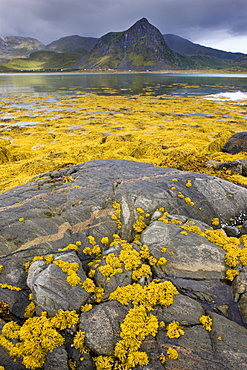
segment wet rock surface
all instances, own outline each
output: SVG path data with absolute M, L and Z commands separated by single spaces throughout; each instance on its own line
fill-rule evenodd
M 135 337 L 138 323 L 145 322 L 138 330 L 145 333 L 147 321 L 158 322 L 143 337 L 135 351 L 127 350 L 132 362 L 129 368 L 157 370 L 166 369 L 247 369 L 247 284 L 244 252 L 246 248 L 244 239 L 237 239 L 243 233 L 237 233 L 238 226 L 246 227 L 244 216 L 247 212 L 247 189 L 212 176 L 186 172 L 164 167 L 154 167 L 150 164 L 119 160 L 99 160 L 54 172 L 42 174 L 29 183 L 0 194 L 0 271 L 0 301 L 9 304 L 7 309 L 0 305 L 1 329 L 12 320 L 22 326 L 27 318 L 26 309 L 30 302 L 34 303 L 37 318 L 46 310 L 48 321 L 60 311 L 74 311 L 78 318 L 76 325 L 56 328 L 65 341 L 46 354 L 42 369 L 46 370 L 55 368 L 68 369 L 73 365 L 78 370 L 104 369 L 102 361 L 110 361 L 112 367 L 120 361 L 116 354 L 117 345 L 128 333 L 130 342 Z M 8 369 L 25 369 L 20 355 L 14 363 L 9 352 L 10 342 L 25 340 L 9 338 L 4 328 L 0 337 L 0 365 Z M 177 291 L 172 304 L 163 304 L 153 301 L 154 295 L 144 299 L 141 294 L 147 294 L 154 283 L 156 287 L 165 282 L 173 283 Z M 226 265 L 226 248 L 228 244 L 240 246 L 237 264 L 232 266 Z M 184 334 L 173 337 L 167 336 L 168 324 L 175 321 L 183 328 Z M 135 307 L 144 307 L 144 312 L 129 323 L 127 319 Z M 213 319 L 211 329 L 207 331 L 199 320 L 203 315 Z M 87 351 L 73 342 L 78 333 L 83 336 Z M 138 361 L 139 352 L 147 352 L 149 365 Z M 227 270 L 236 268 L 237 274 L 229 281 L 225 280 Z M 118 287 L 132 287 L 132 293 L 118 291 L 117 296 L 112 296 Z M 175 359 L 169 357 L 166 352 L 171 348 L 177 350 L 179 357 Z M 166 361 L 161 361 L 160 354 L 166 355 Z

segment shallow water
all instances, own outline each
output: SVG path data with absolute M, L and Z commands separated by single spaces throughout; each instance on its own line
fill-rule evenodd
M 138 94 L 151 95 L 163 95 L 161 94 L 192 96 L 226 93 L 238 91 L 243 92 L 247 92 L 247 74 L 220 74 L 182 73 L 178 74 L 166 73 L 21 73 L 11 73 L 9 74 L 0 74 L 0 96 L 20 94 L 34 94 L 43 96 L 51 93 L 66 94 L 74 94 L 78 95 L 88 92 L 107 95 L 115 94 L 120 95 Z

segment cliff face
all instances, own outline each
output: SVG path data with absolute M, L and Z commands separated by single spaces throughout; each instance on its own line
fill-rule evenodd
M 100 38 L 87 59 L 82 64 L 82 68 L 102 68 L 127 69 L 137 69 L 141 70 L 154 69 L 175 69 L 184 65 L 186 59 L 170 49 L 166 43 L 160 31 L 148 22 L 146 18 L 142 18 L 126 31 L 120 32 L 112 32 L 107 34 Z

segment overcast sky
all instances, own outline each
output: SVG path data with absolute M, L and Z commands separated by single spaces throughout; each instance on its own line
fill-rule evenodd
M 145 17 L 164 34 L 172 33 L 198 43 L 223 50 L 247 53 L 247 0 L 0 0 L 0 36 L 26 36 L 33 37 L 46 44 L 65 36 L 74 35 L 99 37 L 110 31 L 122 31 L 127 29 L 138 20 Z

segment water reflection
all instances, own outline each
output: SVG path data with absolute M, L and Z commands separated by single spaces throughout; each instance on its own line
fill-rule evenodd
M 214 94 L 239 90 L 243 92 L 247 92 L 247 75 L 221 74 L 214 75 L 210 74 L 187 74 L 151 73 L 56 73 L 44 74 L 32 73 L 26 74 L 0 74 L 0 95 L 33 94 L 47 94 L 51 93 L 68 94 L 91 92 L 99 94 L 108 94 L 127 95 L 132 94 L 161 95 L 163 94 L 192 96 Z

